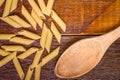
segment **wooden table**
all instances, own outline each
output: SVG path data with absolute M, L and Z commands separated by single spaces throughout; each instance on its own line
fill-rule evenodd
M 91 37 L 98 36 L 101 34 L 103 34 L 117 27 L 120 23 L 120 0 L 55 0 L 54 10 L 55 10 L 62 19 L 66 22 L 67 26 L 67 31 L 64 33 L 59 29 L 63 35 L 61 43 L 59 45 L 54 37 L 51 50 L 60 45 L 61 46 L 59 56 L 52 60 L 48 63 L 42 68 L 41 76 L 41 80 L 120 80 L 120 39 L 119 39 L 114 43 L 109 48 L 104 56 L 101 61 L 93 70 L 86 74 L 81 77 L 74 79 L 61 79 L 57 77 L 54 73 L 54 68 L 57 61 L 61 54 L 72 44 L 77 41 L 82 39 Z M 0 68 L 0 80 L 19 80 L 19 77 L 13 65 L 12 60 L 11 62 L 4 66 Z M 11 26 L 0 20 L 0 33 L 15 33 L 22 29 L 15 29 L 11 27 Z M 34 55 L 34 54 L 24 60 L 20 60 L 21 63 L 26 74 L 28 67 L 31 63 L 33 59 Z M 21 8 L 22 3 L 23 4 L 26 6 L 28 6 L 29 5 L 27 1 L 25 0 L 23 0 L 23 2 L 19 4 L 18 8 L 13 12 L 10 15 L 16 14 L 22 17 L 23 17 L 20 12 Z M 0 41 L 0 46 L 4 44 L 14 44 L 7 41 Z M 29 30 L 39 34 L 41 33 L 41 29 L 39 27 L 37 31 L 32 30 L 34 29 L 29 29 Z M 28 46 L 26 46 L 24 47 L 29 48 L 31 46 L 37 46 L 38 48 L 37 40 L 36 42 Z M 0 15 L 1 17 L 4 8 L 4 4 L 0 9 Z M 47 22 L 48 26 L 51 19 L 49 17 Z M 46 51 L 45 51 L 42 57 L 42 58 L 47 55 Z M 30 6 L 26 8 L 30 11 L 31 9 L 31 7 Z M 32 77 L 32 80 L 34 80 L 34 77 Z M 112 12 L 112 13 L 109 12 L 113 11 Z M 116 8 L 115 6 L 116 4 Z

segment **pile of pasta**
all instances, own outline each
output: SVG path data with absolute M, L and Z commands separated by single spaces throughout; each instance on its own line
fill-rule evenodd
M 59 54 L 59 50 L 60 46 L 59 46 L 55 49 L 52 51 L 50 51 L 53 37 L 54 35 L 59 44 L 61 40 L 61 35 L 54 22 L 51 22 L 51 25 L 49 29 L 43 20 L 46 19 L 46 16 L 50 16 L 59 26 L 65 33 L 66 29 L 66 25 L 65 23 L 57 14 L 52 8 L 54 4 L 54 0 L 48 0 L 47 5 L 45 4 L 44 0 L 38 0 L 36 1 L 32 0 L 28 0 L 28 2 L 32 8 L 32 9 L 31 13 L 29 13 L 27 8 L 23 5 L 22 4 L 21 12 L 24 17 L 27 20 L 25 20 L 17 15 L 9 15 L 10 13 L 11 12 L 17 8 L 18 4 L 18 0 L 0 0 L 0 7 L 5 3 L 4 11 L 3 12 L 2 17 L 0 17 L 1 21 L 2 20 L 6 23 L 17 29 L 22 27 L 22 30 L 18 32 L 16 33 L 18 34 L 0 34 L 0 40 L 9 40 L 10 42 L 17 43 L 16 45 L 2 45 L 0 49 L 0 56 L 4 57 L 0 60 L 0 67 L 4 66 L 6 64 L 12 60 L 13 63 L 19 76 L 21 80 L 25 79 L 26 80 L 30 80 L 34 70 L 35 70 L 34 80 L 40 80 L 40 74 L 42 66 L 43 66 Z M 30 64 L 27 73 L 25 74 L 21 65 L 19 61 L 20 59 L 24 59 L 31 55 L 31 54 L 35 53 L 35 56 L 31 65 Z M 28 45 L 32 44 L 35 40 L 39 40 L 39 44 L 41 47 L 42 48 L 32 47 L 32 46 L 28 49 L 25 48 L 24 45 Z M 32 32 L 26 29 L 31 27 L 36 30 L 37 29 L 36 27 L 38 24 L 41 29 L 42 29 L 42 33 L 41 34 L 37 34 Z M 50 54 L 46 55 L 40 62 L 41 56 L 44 50 L 48 50 L 46 51 Z M 22 52 L 21 54 L 17 54 L 18 52 Z

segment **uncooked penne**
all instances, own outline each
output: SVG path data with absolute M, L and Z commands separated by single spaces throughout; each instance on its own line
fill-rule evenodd
M 40 36 L 32 32 L 26 30 L 22 30 L 17 33 L 20 35 L 22 35 L 31 39 L 35 39 L 34 40 L 42 38 Z
M 14 37 L 12 38 L 8 41 L 21 44 L 26 45 L 28 45 L 34 42 L 34 40 L 28 39 L 21 37 Z
M 25 79 L 26 80 L 31 80 L 31 79 L 34 69 L 31 68 L 31 65 L 30 65 L 27 72 Z
M 28 0 L 29 3 L 35 12 L 36 12 L 38 16 L 43 18 L 44 20 L 45 18 L 45 17 L 37 4 L 34 0 Z
M 14 65 L 18 74 L 19 74 L 20 79 L 23 80 L 25 75 L 23 71 L 22 66 L 20 64 L 19 60 L 15 57 L 14 56 L 13 63 Z
M 16 56 L 20 59 L 24 59 L 31 55 L 31 54 L 36 52 L 38 49 L 39 48 L 33 47 L 32 47 L 26 51 L 22 53 L 18 56 Z
M 11 12 L 17 8 L 18 0 L 12 0 L 11 11 L 10 9 Z
M 6 56 L 12 53 L 6 51 L 2 49 L 0 49 L 0 55 L 2 56 Z
M 54 10 L 52 10 L 52 12 L 51 16 L 60 27 L 65 33 L 66 30 L 66 25 L 64 21 L 60 18 Z
M 21 28 L 22 26 L 18 23 L 8 17 L 4 17 L 6 18 L 0 18 L 2 20 L 10 25 L 15 28 Z
M 26 50 L 23 46 L 15 45 L 4 45 L 0 47 L 2 48 L 6 51 L 26 51 Z
M 14 52 L 12 53 L 1 60 L 0 61 L 0 67 L 4 66 L 6 64 L 12 60 L 16 55 L 16 52 Z
M 2 6 L 5 1 L 6 0 L 0 0 L 0 8 Z
M 35 68 L 38 64 L 40 60 L 43 50 L 44 49 L 39 49 L 36 53 L 33 61 L 31 65 L 31 68 Z
M 51 30 L 59 43 L 60 43 L 61 39 L 61 34 L 60 33 L 53 22 L 51 24 Z
M 28 11 L 24 6 L 23 4 L 22 7 L 22 13 L 24 17 L 25 17 L 35 30 L 36 30 L 37 23 L 35 21 Z
M 0 34 L 0 40 L 9 40 L 13 37 L 17 35 L 13 34 Z
M 13 0 L 6 0 L 5 6 L 2 17 L 5 17 L 9 15 L 11 6 Z
M 36 22 L 37 24 L 38 22 L 38 24 L 42 29 L 43 22 L 41 18 L 41 17 L 38 16 L 34 10 L 32 10 L 31 15 L 34 19 Z
M 35 69 L 35 76 L 34 80 L 40 80 L 41 70 L 41 63 L 37 65 Z
M 48 0 L 47 7 L 48 16 L 52 15 L 51 14 L 54 2 L 54 0 Z
M 41 35 L 41 37 L 40 44 L 43 49 L 45 46 L 46 39 L 47 37 L 48 29 L 46 25 L 44 23 L 43 29 Z
M 47 15 L 47 13 L 48 15 L 47 10 L 44 0 L 38 0 L 38 3 L 43 13 Z M 49 1 L 50 0 L 48 0 L 48 1 Z
M 27 28 L 32 26 L 20 17 L 16 15 L 13 15 L 8 17 L 10 18 L 18 23 L 19 23 L 22 27 Z
M 53 52 L 52 52 L 42 59 L 41 66 L 43 66 L 48 62 L 57 56 L 59 52 L 59 48 L 61 47 L 57 47 L 54 51 L 53 49 Z
M 45 47 L 49 54 L 50 51 L 50 49 L 52 42 L 52 40 L 53 36 L 50 30 L 48 29 L 47 39 L 46 40 Z

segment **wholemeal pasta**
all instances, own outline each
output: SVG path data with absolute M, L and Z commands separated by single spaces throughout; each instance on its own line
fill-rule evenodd
M 35 76 L 34 80 L 40 80 L 41 70 L 42 66 L 41 68 L 41 63 L 37 65 L 35 69 Z
M 24 6 L 23 4 L 22 7 L 22 13 L 23 15 L 32 26 L 36 31 L 36 29 L 37 23 L 35 21 L 28 11 Z
M 65 33 L 66 30 L 66 25 L 64 21 L 60 18 L 54 10 L 52 10 L 52 12 L 51 16 L 60 27 Z
M 26 51 L 17 56 L 18 58 L 23 59 L 27 58 L 29 56 L 33 53 L 34 53 L 39 49 L 35 47 L 32 47 L 30 48 Z
M 2 56 L 6 56 L 12 53 L 6 51 L 2 49 L 0 49 L 0 55 Z
M 59 48 L 58 46 L 55 50 L 52 51 L 54 52 L 49 53 L 47 56 L 42 59 L 41 66 L 43 66 L 48 62 L 58 55 L 59 51 L 60 46 Z
M 27 30 L 22 30 L 17 33 L 20 35 L 22 35 L 31 39 L 35 39 L 34 40 L 42 38 L 40 36 L 34 33 Z
M 55 36 L 58 42 L 60 43 L 61 39 L 61 34 L 60 33 L 53 22 L 51 24 L 51 30 Z
M 5 17 L 9 15 L 11 7 L 12 1 L 13 0 L 6 0 L 6 1 L 3 13 L 2 17 Z
M 22 27 L 27 28 L 32 26 L 20 17 L 17 15 L 13 15 L 8 17 L 10 18 L 18 23 L 19 23 Z
M 12 12 L 13 10 L 17 8 L 18 0 L 12 0 L 11 9 L 10 11 Z
M 54 0 L 48 0 L 47 7 L 48 16 L 50 16 L 52 11 L 53 3 L 54 5 Z
M 34 42 L 34 40 L 29 39 L 21 37 L 14 37 L 12 38 L 8 41 L 21 44 L 26 45 L 28 45 Z
M 20 79 L 23 80 L 25 75 L 23 71 L 22 66 L 21 66 L 19 61 L 17 57 L 14 57 L 13 62 L 14 65 L 18 74 L 19 74 Z
M 0 8 L 2 6 L 5 1 L 6 0 L 0 0 Z
M 4 51 L 26 51 L 26 50 L 23 46 L 17 45 L 4 45 L 0 47 L 6 50 Z
M 34 19 L 36 22 L 37 24 L 38 22 L 38 24 L 42 29 L 43 22 L 41 18 L 41 17 L 38 16 L 34 10 L 32 10 L 31 15 Z
M 16 52 L 14 52 L 12 53 L 1 60 L 0 61 L 0 67 L 4 66 L 6 64 L 12 60 L 16 55 Z
M 9 40 L 13 37 L 17 35 L 13 34 L 0 34 L 0 40 Z

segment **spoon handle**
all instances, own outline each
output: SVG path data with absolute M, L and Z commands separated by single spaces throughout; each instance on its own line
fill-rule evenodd
M 106 34 L 99 37 L 98 36 L 98 40 L 100 40 L 103 44 L 104 46 L 108 47 L 115 41 L 120 37 L 120 25 L 119 27 L 112 31 Z

